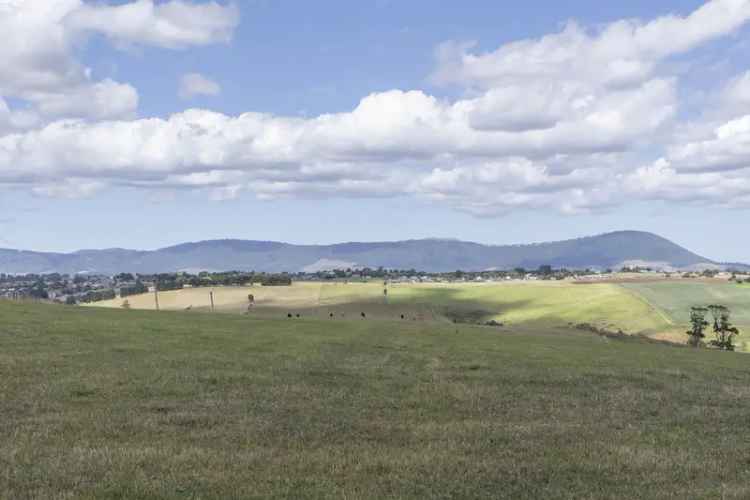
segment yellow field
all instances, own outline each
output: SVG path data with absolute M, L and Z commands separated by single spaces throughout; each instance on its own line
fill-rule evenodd
M 248 295 L 253 294 L 255 298 L 256 309 L 276 308 L 305 309 L 318 302 L 321 286 L 317 283 L 296 283 L 292 286 L 284 287 L 233 287 L 187 288 L 182 290 L 159 292 L 158 297 L 159 305 L 161 310 L 184 310 L 189 308 L 195 310 L 206 310 L 211 308 L 210 293 L 213 292 L 215 310 L 222 312 L 245 312 L 249 306 Z M 96 303 L 95 306 L 120 308 L 126 299 L 132 309 L 155 310 L 155 298 L 153 293 L 129 297 Z

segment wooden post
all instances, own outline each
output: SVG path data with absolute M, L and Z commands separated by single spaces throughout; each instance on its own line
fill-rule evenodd
M 213 291 L 210 291 L 209 293 L 210 297 L 211 307 L 211 311 L 214 312 L 214 298 Z
M 155 282 L 154 289 L 155 305 L 156 311 L 159 311 L 160 309 L 158 295 L 158 282 Z

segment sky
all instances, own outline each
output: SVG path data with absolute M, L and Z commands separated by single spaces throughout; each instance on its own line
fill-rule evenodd
M 626 229 L 653 231 L 712 259 L 749 262 L 750 230 L 750 0 L 602 2 L 598 0 L 539 1 L 320 0 L 166 1 L 0 0 L 0 61 L 0 247 L 53 251 L 116 247 L 152 249 L 187 241 L 228 238 L 324 243 L 441 237 L 499 244 L 557 240 Z

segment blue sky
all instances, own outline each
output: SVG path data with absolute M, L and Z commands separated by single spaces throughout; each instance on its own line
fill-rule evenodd
M 0 246 L 55 251 L 108 247 L 155 248 L 185 241 L 227 237 L 311 243 L 451 237 L 489 243 L 515 243 L 570 238 L 626 228 L 657 232 L 713 259 L 749 261 L 747 221 L 750 210 L 750 81 L 746 57 L 749 40 L 750 2 L 736 0 L 648 2 L 548 1 L 503 2 L 345 1 L 139 1 L 95 2 L 56 0 L 48 12 L 35 1 L 0 0 L 0 27 L 25 43 L 0 49 L 0 55 L 13 67 L 0 72 Z

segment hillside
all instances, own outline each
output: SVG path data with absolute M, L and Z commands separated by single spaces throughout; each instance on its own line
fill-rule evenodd
M 719 265 L 655 234 L 635 231 L 623 231 L 564 241 L 524 245 L 490 245 L 452 240 L 431 239 L 366 243 L 358 242 L 327 245 L 296 245 L 287 243 L 239 240 L 214 240 L 183 244 L 152 251 L 142 251 L 118 249 L 88 250 L 65 254 L 0 249 L 0 272 L 10 273 L 89 272 L 101 273 L 134 272 L 148 273 L 187 270 L 250 270 L 270 272 L 315 271 L 328 268 L 357 267 L 415 269 L 431 272 L 462 270 L 508 269 L 517 267 L 532 268 L 547 264 L 557 267 L 602 269 L 620 266 L 627 263 L 647 264 L 662 268 L 686 268 Z
M 160 310 L 184 311 L 188 306 L 191 311 L 210 311 L 213 299 L 216 312 L 240 314 L 248 311 L 248 294 L 253 294 L 255 302 L 251 313 L 254 318 L 285 318 L 289 312 L 298 313 L 305 319 L 328 319 L 332 312 L 336 318 L 357 317 L 364 312 L 368 320 L 400 320 L 401 315 L 410 320 L 469 323 L 481 323 L 494 320 L 509 326 L 531 326 L 544 327 L 586 323 L 612 331 L 622 330 L 628 333 L 648 335 L 659 333 L 669 328 L 670 324 L 646 302 L 635 293 L 630 293 L 617 284 L 598 283 L 581 286 L 570 282 L 542 281 L 533 283 L 519 283 L 391 284 L 388 288 L 388 298 L 384 302 L 382 282 L 346 283 L 296 282 L 290 287 L 224 287 L 212 289 L 212 300 L 206 288 L 190 288 L 159 293 Z M 143 294 L 127 298 L 130 309 L 155 310 L 154 294 Z M 123 299 L 116 299 L 92 303 L 91 307 L 122 308 Z M 724 284 L 727 290 L 739 288 Z
M 440 323 L 327 320 L 256 320 L 237 315 L 125 311 L 0 302 L 0 402 L 0 498 L 372 498 L 560 498 L 749 498 L 746 441 L 741 437 L 747 421 L 746 397 L 750 380 L 746 355 L 656 345 L 642 341 L 605 339 L 588 333 L 550 328 L 498 329 Z

